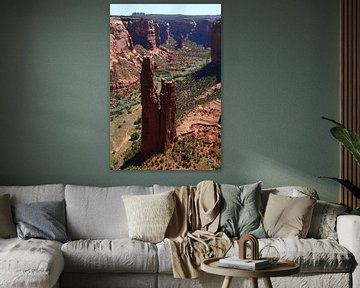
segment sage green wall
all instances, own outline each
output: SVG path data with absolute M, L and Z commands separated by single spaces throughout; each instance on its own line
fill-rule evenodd
M 266 187 L 278 185 L 308 185 L 317 188 L 323 199 L 337 201 L 337 185 L 324 180 L 317 179 L 317 175 L 338 175 L 337 144 L 328 133 L 329 124 L 321 120 L 321 115 L 338 118 L 338 0 L 251 0 L 223 1 L 223 163 L 221 171 L 145 171 L 109 171 L 109 113 L 108 109 L 109 57 L 109 1 L 72 1 L 38 0 L 24 1 L 4 0 L 1 5 L 0 20 L 0 62 L 1 66 L 0 89 L 0 185 L 21 185 L 45 183 L 67 183 L 106 186 L 112 185 L 193 184 L 203 179 L 213 179 L 220 182 L 241 184 L 261 179 Z M 147 3 L 170 3 L 158 0 Z M 208 0 L 195 3 L 217 3 Z

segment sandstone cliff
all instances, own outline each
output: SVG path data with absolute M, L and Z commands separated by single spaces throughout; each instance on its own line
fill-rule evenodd
M 165 22 L 160 22 L 158 23 L 159 27 L 160 41 L 160 45 L 167 44 L 169 40 L 170 36 L 170 34 L 169 23 Z
M 190 40 L 198 44 L 202 45 L 206 48 L 209 48 L 211 45 L 211 37 L 212 27 L 213 21 L 209 19 L 202 19 L 197 21 L 196 20 L 196 25 L 189 37 L 189 41 Z
M 134 45 L 138 44 L 142 46 L 147 50 L 153 51 L 157 49 L 155 48 L 168 43 L 171 34 L 177 44 L 177 48 L 183 48 L 184 42 L 188 39 L 207 48 L 211 46 L 211 38 L 213 22 L 215 22 L 211 19 L 206 19 L 192 20 L 187 18 L 181 19 L 159 19 L 155 17 L 154 19 L 131 17 L 125 16 L 121 18 L 130 34 Z
M 214 21 L 212 26 L 211 41 L 211 57 L 212 63 L 216 64 L 220 64 L 221 62 L 221 20 L 218 20 Z
M 140 19 L 132 19 L 127 22 L 127 28 L 133 41 L 134 45 L 138 44 L 142 45 L 145 49 L 150 50 L 155 50 L 157 46 L 156 43 L 156 34 L 154 22 L 155 21 L 143 18 L 142 18 Z
M 160 42 L 160 30 L 159 25 L 158 23 L 154 23 L 155 33 L 155 39 L 156 47 L 160 47 L 161 43 Z
M 139 54 L 133 49 L 134 47 L 132 39 L 130 35 L 123 22 L 117 17 L 111 17 L 110 22 L 110 89 L 112 90 L 119 89 L 137 81 L 138 81 L 139 77 L 137 76 L 140 70 L 141 64 L 141 58 Z
M 192 20 L 170 20 L 169 23 L 170 33 L 176 41 L 177 43 L 177 48 L 183 48 L 184 43 L 192 32 L 196 26 L 196 22 Z
M 133 43 L 129 33 L 128 32 L 121 20 L 115 20 L 111 21 L 110 22 L 110 70 L 113 69 L 114 64 L 117 63 L 117 54 L 129 52 L 133 50 Z

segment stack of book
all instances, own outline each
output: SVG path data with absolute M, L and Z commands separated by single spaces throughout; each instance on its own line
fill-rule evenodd
M 219 266 L 231 268 L 243 269 L 250 270 L 258 270 L 267 268 L 271 266 L 271 262 L 269 260 L 265 259 L 256 260 L 246 259 L 241 259 L 237 256 L 227 258 L 223 258 L 219 260 Z

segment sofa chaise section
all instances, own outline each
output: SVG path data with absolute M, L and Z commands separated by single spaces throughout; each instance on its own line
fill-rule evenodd
M 0 288 L 18 287 L 21 288 L 26 287 L 33 288 L 42 287 L 47 288 L 54 287 L 58 287 L 58 280 L 64 268 L 64 262 L 61 247 L 62 243 L 54 241 L 36 239 L 24 240 L 16 238 L 0 239 Z M 10 199 L 12 205 L 19 204 L 46 201 L 64 201 L 65 185 L 59 184 L 51 184 L 49 185 L 17 186 L 0 186 L 0 195 L 9 194 L 11 198 Z
M 64 262 L 61 247 L 62 243 L 54 241 L 35 239 L 24 240 L 15 238 L 9 239 L 0 239 L 0 288 L 6 288 L 10 287 L 22 288 L 27 287 L 31 288 L 44 287 L 51 287 L 55 286 L 64 268 Z

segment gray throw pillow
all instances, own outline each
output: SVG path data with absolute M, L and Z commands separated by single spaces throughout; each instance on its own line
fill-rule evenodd
M 338 216 L 344 213 L 347 208 L 346 206 L 333 203 L 326 202 L 324 201 L 318 200 L 315 205 L 313 212 L 312 217 L 310 228 L 308 234 L 308 238 L 323 239 L 328 239 L 337 240 L 336 224 L 336 220 Z
M 230 237 L 239 237 L 244 234 L 252 234 L 258 238 L 265 238 L 266 234 L 262 224 L 260 213 L 260 204 L 261 182 L 240 186 L 224 184 L 220 184 L 223 199 L 220 219 L 219 231 L 225 232 Z
M 10 197 L 8 193 L 4 195 L 0 196 L 0 238 L 11 238 L 16 237 L 16 231 L 12 216 L 11 211 Z
M 49 201 L 47 202 L 36 202 L 28 204 L 17 204 L 13 206 L 13 213 L 19 239 L 20 238 L 25 239 L 36 238 L 59 241 L 64 243 L 70 240 L 65 231 L 65 201 Z

